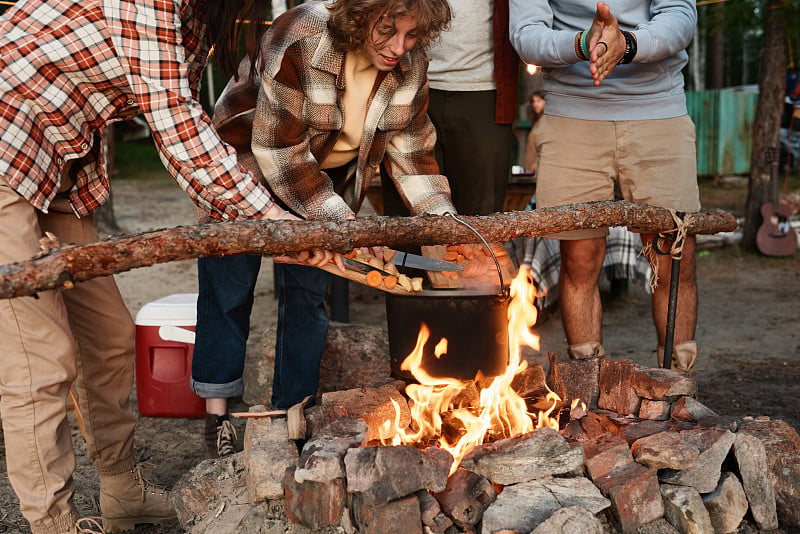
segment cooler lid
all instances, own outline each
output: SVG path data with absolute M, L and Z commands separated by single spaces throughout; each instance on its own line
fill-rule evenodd
M 136 315 L 135 324 L 142 326 L 161 326 L 167 324 L 182 326 L 196 325 L 196 317 L 197 293 L 183 293 L 181 294 L 173 294 L 148 303 L 143 306 Z

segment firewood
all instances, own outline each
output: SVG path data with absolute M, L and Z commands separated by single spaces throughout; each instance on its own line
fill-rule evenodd
M 294 405 L 287 410 L 287 426 L 289 439 L 294 440 L 307 439 L 307 427 L 306 420 L 304 416 L 304 409 L 310 402 L 312 396 L 306 396 L 301 402 Z
M 199 257 L 249 253 L 271 255 L 291 254 L 312 248 L 321 248 L 346 253 L 357 247 L 383 245 L 395 248 L 446 243 L 476 243 L 481 240 L 464 223 L 468 224 L 490 242 L 501 242 L 520 237 L 540 236 L 570 230 L 617 226 L 626 226 L 653 233 L 673 230 L 673 216 L 667 209 L 621 201 L 605 201 L 480 216 L 459 216 L 457 220 L 449 216 L 381 217 L 366 217 L 342 221 L 239 221 L 180 227 L 112 238 L 87 245 L 67 245 L 50 250 L 31 260 L 0 266 L 0 298 L 31 296 L 43 290 L 70 288 L 77 282 L 156 264 Z M 707 234 L 734 230 L 737 226 L 736 219 L 729 212 L 713 211 L 686 214 L 685 224 L 689 234 Z

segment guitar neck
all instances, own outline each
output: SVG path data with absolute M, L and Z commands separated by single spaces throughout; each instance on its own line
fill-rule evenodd
M 778 171 L 779 162 L 778 159 L 778 147 L 770 147 L 765 150 L 765 160 L 770 169 L 770 181 L 771 201 L 773 205 L 777 207 L 779 200 Z

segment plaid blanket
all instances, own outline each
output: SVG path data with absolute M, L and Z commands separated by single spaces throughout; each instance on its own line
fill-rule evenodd
M 536 308 L 543 309 L 553 305 L 558 302 L 558 287 L 560 264 L 560 254 L 558 240 L 539 237 L 513 240 L 509 243 L 510 255 L 519 264 L 530 265 L 536 284 L 543 295 L 535 300 Z M 642 244 L 639 234 L 631 232 L 623 227 L 610 227 L 610 233 L 606 239 L 606 253 L 603 264 L 603 271 L 609 280 L 627 279 L 635 284 L 641 284 L 649 292 L 649 282 L 651 275 L 651 268 L 646 258 L 639 254 L 642 248 Z

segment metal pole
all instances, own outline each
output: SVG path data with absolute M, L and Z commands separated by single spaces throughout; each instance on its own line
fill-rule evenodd
M 665 332 L 664 355 L 662 361 L 662 367 L 667 369 L 671 368 L 672 357 L 674 345 L 674 336 L 677 305 L 681 255 L 676 256 L 673 249 L 678 235 L 677 226 L 671 238 L 672 244 L 670 248 L 671 262 L 671 268 L 666 328 Z M 676 216 L 683 222 L 684 212 L 676 212 Z

